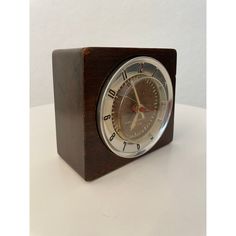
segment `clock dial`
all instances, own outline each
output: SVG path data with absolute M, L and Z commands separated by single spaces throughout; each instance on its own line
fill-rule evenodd
M 155 122 L 158 112 L 160 100 L 160 95 L 158 91 L 158 87 L 156 83 L 150 78 L 143 75 L 138 75 L 130 78 L 125 81 L 121 86 L 117 93 L 116 97 L 114 98 L 112 110 L 112 123 L 115 130 L 122 138 L 130 141 L 136 142 L 146 134 L 147 134 Z
M 173 95 L 172 86 L 169 74 L 163 65 L 158 61 L 149 57 L 137 57 L 128 61 L 119 67 L 110 77 L 104 86 L 100 96 L 98 107 L 98 125 L 101 136 L 104 142 L 110 150 L 121 157 L 132 158 L 142 155 L 155 145 L 163 133 L 168 122 L 170 116 L 173 103 Z

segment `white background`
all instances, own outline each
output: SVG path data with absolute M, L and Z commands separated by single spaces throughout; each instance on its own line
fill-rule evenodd
M 30 165 L 30 228 L 31 236 L 205 236 L 205 181 L 205 149 L 206 142 L 205 109 L 177 104 L 175 108 L 175 126 L 174 139 L 172 143 L 146 156 L 100 178 L 87 183 L 58 156 L 56 148 L 54 106 L 50 104 L 31 108 L 31 124 L 30 128 L 31 140 Z
M 63 48 L 75 48 L 87 46 L 110 46 L 133 47 L 175 48 L 178 54 L 177 75 L 177 84 L 176 99 L 177 103 L 187 104 L 197 106 L 205 107 L 205 92 L 206 94 L 205 82 L 205 0 L 138 0 L 92 0 L 31 0 L 30 7 L 30 43 L 31 41 L 30 54 L 31 106 L 35 106 L 43 104 L 53 103 L 53 88 L 52 77 L 51 54 L 54 49 Z

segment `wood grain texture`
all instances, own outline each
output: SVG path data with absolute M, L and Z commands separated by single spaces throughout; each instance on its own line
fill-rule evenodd
M 176 50 L 171 49 L 111 48 L 83 48 L 81 49 L 55 50 L 53 54 L 53 66 L 54 88 L 55 107 L 57 140 L 57 146 L 59 155 L 87 181 L 93 180 L 122 166 L 136 159 L 127 159 L 119 157 L 110 151 L 105 145 L 99 135 L 96 119 L 98 99 L 103 85 L 114 70 L 120 65 L 127 60 L 137 56 L 147 56 L 155 58 L 165 66 L 170 75 L 173 87 L 173 96 L 175 101 Z M 149 152 L 157 149 L 169 143 L 173 139 L 174 117 L 174 107 L 173 105 L 171 116 L 165 131 L 159 140 Z
M 53 69 L 54 91 L 55 116 L 56 122 L 57 149 L 60 156 L 74 169 L 82 176 L 84 177 L 84 154 L 85 150 L 84 145 L 84 115 L 83 81 L 83 61 L 81 51 L 80 49 L 75 49 L 71 50 L 57 50 L 53 52 Z

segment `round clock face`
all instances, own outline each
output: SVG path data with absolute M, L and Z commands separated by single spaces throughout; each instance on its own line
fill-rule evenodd
M 121 157 L 128 158 L 134 158 L 143 154 L 152 148 L 157 142 L 163 133 L 167 125 L 171 113 L 173 102 L 173 95 L 171 79 L 166 69 L 160 62 L 153 58 L 143 56 L 141 57 L 136 57 L 126 62 L 118 68 L 115 71 L 108 79 L 101 92 L 97 109 L 97 119 L 100 135 L 106 145 L 112 152 Z

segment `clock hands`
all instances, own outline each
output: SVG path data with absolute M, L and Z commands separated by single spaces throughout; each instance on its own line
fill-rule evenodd
M 146 111 L 150 111 L 150 110 L 146 108 L 146 107 L 141 104 L 137 91 L 134 84 L 132 80 L 130 82 L 134 92 L 137 104 L 137 108 L 134 110 L 136 113 L 130 127 L 130 130 L 133 130 L 136 125 L 136 124 L 138 120 L 139 115 L 141 115 L 143 120 L 145 117 L 144 112 Z
M 133 130 L 136 125 L 136 124 L 138 120 L 139 115 L 143 115 L 142 114 L 144 115 L 144 112 L 150 112 L 154 111 L 154 109 L 150 109 L 146 107 L 142 106 L 139 108 L 134 106 L 133 108 L 132 106 L 132 111 L 136 113 L 131 124 L 130 129 L 131 130 Z
M 133 130 L 136 125 L 138 118 L 138 117 L 140 113 L 138 111 L 135 115 L 135 116 L 131 124 L 130 129 L 131 130 Z
M 135 96 L 139 107 L 141 105 L 138 94 L 137 95 L 137 91 L 134 85 L 133 80 L 130 81 L 130 82 L 135 94 Z
M 134 84 L 132 80 L 130 81 L 131 83 L 131 85 L 134 91 L 138 106 L 138 112 L 140 108 L 143 107 L 140 102 L 138 94 Z M 144 114 L 141 112 L 142 118 L 145 118 Z
M 142 104 L 140 108 L 139 106 L 139 109 L 135 107 L 132 107 L 132 111 L 135 112 L 138 110 L 141 112 L 147 112 L 155 110 L 153 109 L 148 108 L 143 105 Z M 137 101 L 126 95 L 122 95 L 120 94 L 118 95 L 129 99 L 137 104 Z
M 137 122 L 139 118 L 140 115 L 142 120 L 143 118 L 144 120 L 145 116 L 144 112 L 148 112 L 153 110 L 146 107 L 141 104 L 137 90 L 133 81 L 134 80 L 130 80 L 130 84 L 134 92 L 135 97 L 135 101 L 134 99 L 130 97 L 125 94 L 119 94 L 119 96 L 128 98 L 130 100 L 134 102 L 135 102 L 136 106 L 135 104 L 131 109 L 134 113 L 135 111 L 135 115 L 131 123 L 130 130 L 133 130 L 136 126 Z
M 125 97 L 136 103 L 138 102 L 136 101 L 130 97 L 126 95 L 123 95 L 123 97 Z M 122 95 L 121 94 L 121 96 L 122 96 Z

